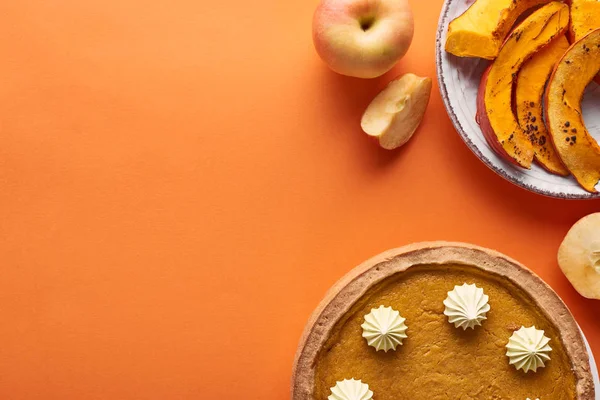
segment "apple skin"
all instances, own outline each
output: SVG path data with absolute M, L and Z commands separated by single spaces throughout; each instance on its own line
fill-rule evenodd
M 312 29 L 314 46 L 321 59 L 335 72 L 344 75 L 362 78 L 375 78 L 389 71 L 406 53 L 412 41 L 414 30 L 413 13 L 407 0 L 321 0 L 314 14 Z
M 516 166 L 521 167 L 513 158 L 508 155 L 498 140 L 489 120 L 486 109 L 485 102 L 485 93 L 488 75 L 491 68 L 491 64 L 485 71 L 482 76 L 478 91 L 476 121 L 480 127 L 484 137 L 491 148 L 506 161 Z

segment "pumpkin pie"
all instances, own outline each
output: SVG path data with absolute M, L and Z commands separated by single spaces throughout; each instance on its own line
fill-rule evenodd
M 594 388 L 587 351 L 579 328 L 566 306 L 549 286 L 527 268 L 495 251 L 458 243 L 432 242 L 412 245 L 386 252 L 367 261 L 350 272 L 331 289 L 313 314 L 305 329 L 295 358 L 292 387 L 292 400 L 318 400 L 350 398 L 384 400 L 415 399 L 543 399 L 594 400 Z M 536 338 L 541 352 L 535 355 L 534 365 L 510 358 L 519 353 L 519 343 L 529 337 Z M 467 323 L 456 316 L 457 300 L 466 293 L 477 297 L 477 311 Z M 394 327 L 386 333 L 390 347 L 376 335 L 380 321 Z

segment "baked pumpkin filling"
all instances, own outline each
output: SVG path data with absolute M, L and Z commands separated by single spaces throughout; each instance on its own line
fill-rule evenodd
M 368 290 L 337 323 L 317 356 L 315 364 L 314 398 L 320 400 L 327 399 L 336 382 L 351 378 L 360 379 L 369 385 L 377 400 L 485 398 L 502 399 L 572 399 L 576 398 L 576 379 L 558 330 L 541 311 L 529 295 L 505 278 L 472 267 L 447 265 L 420 265 L 402 273 L 390 276 Z M 545 331 L 552 347 L 551 360 L 535 372 L 526 373 L 509 365 L 505 347 L 512 334 L 522 326 L 534 326 Z M 464 283 L 473 284 L 483 289 L 489 297 L 490 310 L 485 321 L 474 329 L 457 329 L 444 314 L 444 300 L 453 288 Z M 395 351 L 383 352 L 370 347 L 362 336 L 365 315 L 382 305 L 398 310 L 406 320 L 407 337 Z

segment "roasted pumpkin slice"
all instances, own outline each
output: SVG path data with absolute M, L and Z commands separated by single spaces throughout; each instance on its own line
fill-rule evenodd
M 450 23 L 445 47 L 446 51 L 459 57 L 477 57 L 491 60 L 496 58 L 505 39 L 515 22 L 522 13 L 530 8 L 551 2 L 549 0 L 476 0 L 465 12 Z
M 600 0 L 571 0 L 571 15 L 570 38 L 572 43 L 577 41 L 590 32 L 600 28 Z M 597 75 L 595 79 L 598 84 L 600 84 L 600 75 Z
M 512 108 L 513 86 L 517 78 L 517 74 L 524 62 L 541 49 L 562 35 L 567 30 L 569 19 L 569 9 L 565 4 L 558 2 L 552 2 L 535 11 L 513 30 L 503 46 L 498 56 L 482 79 L 481 85 L 485 85 L 483 90 L 478 91 L 484 97 L 478 100 L 478 106 L 477 117 L 486 138 L 498 143 L 490 143 L 492 148 L 503 148 L 499 154 L 525 168 L 530 168 L 534 155 L 533 144 L 525 131 L 521 128 Z M 489 128 L 494 132 L 485 132 Z
M 585 127 L 581 107 L 581 102 L 585 88 L 600 70 L 600 28 L 590 33 L 572 45 L 564 55 L 555 68 L 548 84 L 545 97 L 546 103 L 546 122 L 556 149 L 561 159 L 583 188 L 590 192 L 596 192 L 595 187 L 600 179 L 600 147 Z
M 532 58 L 525 63 L 518 74 L 515 95 L 516 109 L 519 125 L 529 137 L 533 145 L 536 160 L 543 168 L 552 173 L 564 176 L 571 174 L 564 165 L 555 150 L 543 119 L 543 107 L 542 100 L 547 82 L 555 66 L 569 47 L 569 42 L 564 34 L 534 54 Z
M 600 0 L 571 0 L 571 21 L 570 32 L 571 40 L 574 42 L 579 40 L 593 30 L 600 28 Z

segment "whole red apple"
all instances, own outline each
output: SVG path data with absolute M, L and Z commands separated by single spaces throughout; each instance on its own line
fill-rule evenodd
M 340 74 L 363 78 L 375 78 L 387 72 L 405 55 L 412 41 L 414 30 L 413 16 L 408 0 L 322 0 L 314 13 L 313 24 L 313 41 L 318 54 L 331 69 Z

